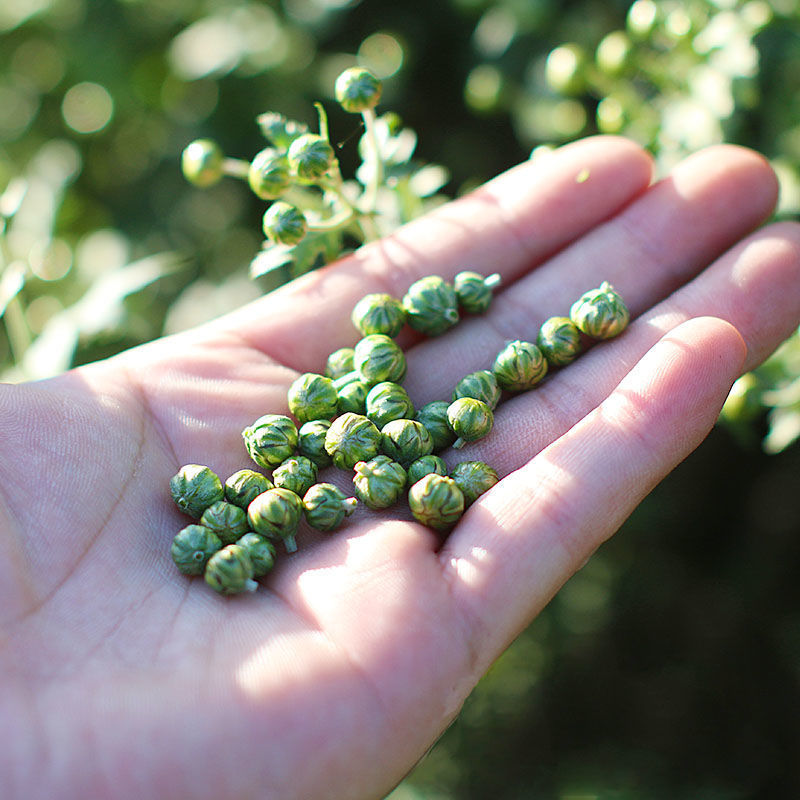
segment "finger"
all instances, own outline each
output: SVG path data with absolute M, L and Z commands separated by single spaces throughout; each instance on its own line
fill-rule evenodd
M 462 450 L 443 454 L 450 465 L 459 460 L 483 460 L 495 467 L 501 475 L 517 468 L 535 453 L 567 431 L 587 413 L 601 402 L 645 352 L 674 327 L 691 318 L 706 315 L 721 317 L 734 326 L 744 339 L 749 353 L 744 368 L 749 369 L 762 361 L 795 330 L 800 314 L 800 225 L 786 222 L 768 226 L 747 237 L 694 279 L 634 321 L 618 339 L 598 344 L 567 367 L 553 372 L 534 390 L 510 397 L 496 409 L 494 426 L 490 435 Z
M 646 494 L 700 443 L 713 424 L 733 380 L 739 373 L 746 353 L 742 339 L 731 325 L 711 317 L 686 321 L 661 339 L 596 409 L 519 470 L 506 477 L 472 506 L 440 554 L 441 564 L 474 652 L 479 670 L 485 668 L 519 632 L 602 542 L 612 535 Z
M 453 385 L 468 372 L 489 367 L 507 339 L 535 340 L 540 324 L 549 316 L 568 314 L 571 303 L 585 291 L 608 279 L 622 295 L 635 317 L 700 272 L 708 264 L 764 220 L 774 206 L 776 195 L 775 175 L 761 156 L 740 147 L 718 146 L 689 157 L 675 168 L 673 174 L 654 185 L 612 219 L 592 230 L 534 271 L 499 293 L 487 314 L 462 322 L 450 334 L 425 342 L 409 353 L 406 387 L 417 402 L 449 398 Z M 435 370 L 424 368 L 431 363 L 450 366 Z
M 593 137 L 565 146 L 541 161 L 522 163 L 475 191 L 403 227 L 385 239 L 366 246 L 332 265 L 309 274 L 213 324 L 219 329 L 246 336 L 253 346 L 300 371 L 320 371 L 329 353 L 358 339 L 349 317 L 356 302 L 368 292 L 387 292 L 400 298 L 414 279 L 434 273 L 450 277 L 461 269 L 474 269 L 485 274 L 499 272 L 508 283 L 622 208 L 647 187 L 653 174 L 650 157 L 631 141 L 614 137 Z M 581 181 L 578 176 L 589 174 L 589 180 Z

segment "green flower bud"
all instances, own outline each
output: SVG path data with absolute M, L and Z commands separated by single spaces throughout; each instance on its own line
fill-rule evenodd
M 294 456 L 281 463 L 273 472 L 273 480 L 276 488 L 288 489 L 302 497 L 311 485 L 315 483 L 317 476 L 317 467 L 312 460 L 304 456 Z
M 325 449 L 325 438 L 331 423 L 329 420 L 313 420 L 303 424 L 298 431 L 298 442 L 297 449 L 299 454 L 309 459 L 319 468 L 323 468 L 331 464 L 331 459 Z
M 224 173 L 224 154 L 217 143 L 208 139 L 200 139 L 192 142 L 183 150 L 181 160 L 181 168 L 184 176 L 190 183 L 202 188 L 206 188 L 220 181 Z
M 582 346 L 580 332 L 576 325 L 567 317 L 557 316 L 548 319 L 543 323 L 538 334 L 536 343 L 551 366 L 564 366 L 574 361 L 581 352 Z
M 298 420 L 301 424 L 315 419 L 330 419 L 336 415 L 338 410 L 338 396 L 332 380 L 324 376 L 313 373 L 305 373 L 300 376 L 290 385 L 287 395 L 289 410 Z
M 562 94 L 576 95 L 582 92 L 586 86 L 586 73 L 588 58 L 586 52 L 580 45 L 573 43 L 567 43 L 557 47 L 550 52 L 545 62 L 545 78 L 549 86 L 555 91 Z
M 267 148 L 256 154 L 250 164 L 248 175 L 248 182 L 251 189 L 260 199 L 271 200 L 278 198 L 290 185 L 290 178 L 287 160 L 283 154 L 273 148 Z
M 303 498 L 303 507 L 306 520 L 311 527 L 323 531 L 331 531 L 338 527 L 346 516 L 351 516 L 357 505 L 357 499 L 353 497 L 347 497 L 344 492 L 334 485 L 329 483 L 319 483 L 310 487 Z
M 595 61 L 600 70 L 606 74 L 615 77 L 620 75 L 630 64 L 633 51 L 632 42 L 626 33 L 620 29 L 609 33 L 600 41 L 595 52 Z
M 460 307 L 466 312 L 476 314 L 486 312 L 491 302 L 494 288 L 500 284 L 501 278 L 499 274 L 495 273 L 487 277 L 473 271 L 462 271 L 455 275 L 453 285 Z
M 193 524 L 185 527 L 174 537 L 171 547 L 171 555 L 174 562 L 181 573 L 191 576 L 202 575 L 208 561 L 215 552 L 222 548 L 222 543 L 218 536 L 202 525 Z
M 492 369 L 501 388 L 511 391 L 521 391 L 529 389 L 536 385 L 546 375 L 548 366 L 541 350 L 535 344 L 525 341 L 515 340 L 508 343 L 498 354 L 494 362 Z
M 349 412 L 364 415 L 366 398 L 371 385 L 364 381 L 360 373 L 354 370 L 334 380 L 334 387 L 337 393 L 339 413 Z
M 460 488 L 465 499 L 465 505 L 469 506 L 482 494 L 496 484 L 499 479 L 497 473 L 493 468 L 481 461 L 466 461 L 458 464 L 452 469 L 450 476 Z
M 599 288 L 591 290 L 583 294 L 572 306 L 570 310 L 570 317 L 574 324 L 584 333 L 594 338 L 601 339 L 613 338 L 621 333 L 626 327 L 630 318 L 629 312 L 621 297 L 608 282 L 604 281 Z
M 381 433 L 375 425 L 365 416 L 350 412 L 346 412 L 333 421 L 326 436 L 325 449 L 331 457 L 335 466 L 341 469 L 351 470 L 359 461 L 368 460 L 377 455 L 381 444 Z
M 257 495 L 274 487 L 272 482 L 264 475 L 251 469 L 242 469 L 231 475 L 225 482 L 225 500 L 245 510 L 249 504 Z
M 291 144 L 288 151 L 288 161 L 291 171 L 304 181 L 314 181 L 324 177 L 334 162 L 334 151 L 328 140 L 322 136 L 310 133 L 306 133 L 296 138 Z
M 447 417 L 447 410 L 450 404 L 446 401 L 431 401 L 420 408 L 414 418 L 427 429 L 433 441 L 433 451 L 438 452 L 452 445 L 457 438 L 449 424 Z
M 185 513 L 192 517 L 199 519 L 205 509 L 224 497 L 224 491 L 221 480 L 208 466 L 189 464 L 181 467 L 177 474 L 170 479 L 170 489 L 172 497 L 178 507 Z
M 419 480 L 410 488 L 408 496 L 409 506 L 415 518 L 425 525 L 439 531 L 445 531 L 451 528 L 462 516 L 465 506 L 464 496 L 454 480 L 448 477 L 430 473 Z
M 453 444 L 453 448 L 459 448 L 468 442 L 475 441 L 484 437 L 491 431 L 493 424 L 493 414 L 491 408 L 485 403 L 470 397 L 463 397 L 456 400 L 449 406 L 447 414 L 450 425 L 458 438 Z
M 236 544 L 231 544 L 224 547 L 213 555 L 209 560 L 206 566 L 204 575 L 206 583 L 219 593 L 225 595 L 237 594 L 246 591 L 255 591 L 257 584 L 254 579 L 254 569 L 250 558 L 246 549 Z
M 392 420 L 414 417 L 414 408 L 411 400 L 405 389 L 398 384 L 388 381 L 384 381 L 373 386 L 367 395 L 365 405 L 366 415 L 379 429 Z
M 242 433 L 246 448 L 253 461 L 259 466 L 266 469 L 270 469 L 276 466 L 289 457 L 294 454 L 298 439 L 297 429 L 293 421 L 287 416 L 274 414 L 267 414 L 257 419 L 252 425 L 245 428 Z
M 256 121 L 263 135 L 280 150 L 287 150 L 293 141 L 300 136 L 308 132 L 307 125 L 288 119 L 283 115 L 277 112 L 264 112 L 257 117 Z
M 353 480 L 357 497 L 369 508 L 375 510 L 387 508 L 395 504 L 405 490 L 407 479 L 406 471 L 402 466 L 385 455 L 378 455 L 368 461 L 359 461 L 354 468 L 355 474 Z
M 325 375 L 331 379 L 335 379 L 341 377 L 354 370 L 353 357 L 354 359 L 354 350 L 350 347 L 344 347 L 336 350 L 328 356 L 326 363 Z
M 406 468 L 414 461 L 423 456 L 431 454 L 433 450 L 433 441 L 428 431 L 423 424 L 415 420 L 405 419 L 399 419 L 386 424 L 380 431 L 380 446 L 383 453 Z
M 355 306 L 351 315 L 351 320 L 363 337 L 372 334 L 383 334 L 390 337 L 397 336 L 405 324 L 405 311 L 401 302 L 387 293 L 374 293 L 364 296 Z
M 459 321 L 458 302 L 453 286 L 440 277 L 433 275 L 419 279 L 410 286 L 402 301 L 408 324 L 414 329 L 430 336 L 439 335 L 454 326 Z
M 418 458 L 409 465 L 407 472 L 407 482 L 409 487 L 428 474 L 434 473 L 441 475 L 448 475 L 447 464 L 438 456 L 431 454 Z
M 454 390 L 452 396 L 453 401 L 463 397 L 470 397 L 486 403 L 490 409 L 495 409 L 500 401 L 502 392 L 492 371 L 488 370 L 480 370 L 467 375 L 459 381 Z
M 262 577 L 268 573 L 273 567 L 275 562 L 276 552 L 275 547 L 263 536 L 254 532 L 248 532 L 235 543 L 247 552 L 253 568 L 253 574 L 255 578 Z
M 371 334 L 361 339 L 354 348 L 354 362 L 355 370 L 359 372 L 363 381 L 371 385 L 385 381 L 400 382 L 405 377 L 407 366 L 405 356 L 403 352 L 393 339 L 383 334 Z
M 346 112 L 359 113 L 374 108 L 379 102 L 382 91 L 381 81 L 366 69 L 359 67 L 352 67 L 342 72 L 335 81 L 334 89 L 336 100 Z
M 248 507 L 247 514 L 250 525 L 253 531 L 273 540 L 283 540 L 287 552 L 295 552 L 297 548 L 295 537 L 302 514 L 302 501 L 297 494 L 287 489 L 279 488 L 274 488 L 263 493 L 255 498 Z
M 245 511 L 238 506 L 221 500 L 206 509 L 200 519 L 200 524 L 210 530 L 219 537 L 223 545 L 232 544 L 250 529 Z
M 307 231 L 308 225 L 306 218 L 298 208 L 284 201 L 276 201 L 270 205 L 263 217 L 263 232 L 272 243 L 290 246 L 297 244 L 303 239 Z

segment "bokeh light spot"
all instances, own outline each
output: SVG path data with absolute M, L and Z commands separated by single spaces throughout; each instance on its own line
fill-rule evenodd
M 82 134 L 96 133 L 106 127 L 113 117 L 114 107 L 114 102 L 109 92 L 99 84 L 91 82 L 83 82 L 73 86 L 66 92 L 62 105 L 62 114 L 67 125 L 75 131 Z
M 371 71 L 378 79 L 385 79 L 393 75 L 402 67 L 404 60 L 404 51 L 399 41 L 389 33 L 375 33 L 363 40 L 358 51 L 358 59 L 360 64 Z

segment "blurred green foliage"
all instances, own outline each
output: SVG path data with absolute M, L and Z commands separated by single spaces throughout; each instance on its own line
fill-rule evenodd
M 274 275 L 250 278 L 247 267 L 260 246 L 264 204 L 242 182 L 224 181 L 206 191 L 188 185 L 179 171 L 180 153 L 190 140 L 209 136 L 231 156 L 249 159 L 263 146 L 256 115 L 272 109 L 315 128 L 317 99 L 325 105 L 343 174 L 358 169 L 360 126 L 333 103 L 333 80 L 342 69 L 360 62 L 385 80 L 381 108 L 399 112 L 421 163 L 444 165 L 450 177 L 443 194 L 454 196 L 542 149 L 597 131 L 629 135 L 652 150 L 661 173 L 692 150 L 722 140 L 754 147 L 768 156 L 782 181 L 778 217 L 795 218 L 800 210 L 800 3 L 796 0 L 567 0 L 411 0 L 395 4 L 346 0 L 3 0 L 0 10 L 0 359 L 4 381 L 43 377 L 215 316 L 272 288 Z M 798 494 L 800 414 L 800 344 L 796 335 L 762 367 L 738 382 L 723 416 L 733 436 L 720 429 L 643 503 L 620 535 L 603 547 L 496 664 L 470 697 L 461 715 L 391 800 L 556 798 L 560 800 L 743 799 L 799 796 L 800 623 Z M 406 218 L 424 210 L 421 204 L 403 210 Z

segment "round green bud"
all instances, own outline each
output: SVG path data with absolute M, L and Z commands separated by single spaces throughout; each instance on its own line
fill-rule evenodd
M 600 70 L 610 76 L 619 76 L 630 64 L 633 51 L 632 43 L 626 32 L 621 30 L 615 30 L 607 34 L 599 43 L 595 52 L 595 61 Z
M 734 382 L 720 412 L 720 422 L 733 425 L 743 423 L 750 423 L 763 412 L 764 408 L 762 397 L 764 387 L 755 373 L 751 371 L 743 374 Z
M 290 411 L 301 424 L 312 420 L 323 419 L 330 419 L 338 413 L 338 396 L 332 380 L 327 377 L 313 373 L 303 373 L 290 386 L 287 394 L 288 406 Z
M 278 112 L 264 112 L 257 117 L 256 121 L 262 133 L 273 145 L 282 150 L 287 150 L 293 141 L 298 137 L 308 132 L 308 126 L 294 120 L 290 120 Z
M 399 419 L 386 424 L 380 431 L 380 446 L 383 453 L 406 468 L 414 461 L 423 456 L 433 453 L 433 441 L 428 431 L 423 424 L 415 420 L 407 419 Z
M 439 335 L 451 328 L 459 321 L 458 300 L 453 286 L 439 276 L 431 275 L 418 280 L 410 286 L 402 301 L 408 324 L 414 329 L 430 336 Z
M 185 527 L 176 534 L 171 545 L 171 555 L 174 562 L 181 573 L 191 576 L 202 575 L 208 561 L 215 552 L 222 548 L 223 544 L 217 535 L 202 525 L 193 524 Z
M 298 441 L 298 432 L 294 423 L 288 416 L 273 414 L 267 414 L 257 419 L 252 425 L 245 428 L 242 433 L 246 448 L 253 461 L 259 466 L 266 469 L 270 469 L 278 465 L 287 458 L 293 455 Z
M 381 444 L 381 433 L 375 425 L 365 416 L 350 412 L 346 412 L 332 422 L 325 439 L 325 448 L 337 468 L 351 470 L 360 461 L 368 460 L 377 455 Z
M 302 497 L 308 489 L 316 482 L 318 468 L 312 460 L 304 456 L 293 456 L 280 464 L 273 472 L 273 481 L 276 488 L 288 489 Z
M 274 487 L 272 482 L 264 475 L 251 469 L 242 469 L 232 474 L 226 481 L 224 486 L 225 494 L 225 500 L 245 510 L 249 504 L 257 495 Z
M 183 150 L 181 158 L 181 168 L 184 176 L 190 183 L 202 188 L 206 188 L 215 184 L 224 176 L 224 154 L 217 143 L 208 139 L 200 139 L 192 142 Z
M 593 338 L 600 339 L 608 339 L 619 335 L 627 326 L 630 319 L 630 314 L 622 298 L 614 289 L 609 282 L 604 281 L 599 288 L 591 290 L 583 294 L 572 306 L 570 310 L 570 317 L 573 323 L 584 333 Z
M 289 148 L 287 156 L 290 170 L 302 180 L 307 181 L 313 181 L 323 178 L 334 163 L 334 152 L 332 146 L 326 138 L 316 134 L 306 133 L 293 140 Z
M 346 516 L 351 516 L 357 505 L 357 499 L 353 497 L 347 497 L 343 491 L 333 484 L 327 483 L 319 483 L 310 487 L 303 497 L 303 507 L 306 520 L 311 527 L 323 531 L 331 531 L 338 527 Z
M 272 200 L 277 198 L 290 186 L 290 178 L 287 160 L 283 154 L 273 148 L 265 148 L 255 155 L 250 164 L 248 175 L 248 183 L 252 191 L 260 198 L 266 200 Z
M 580 45 L 573 43 L 566 43 L 557 47 L 550 52 L 545 63 L 545 80 L 552 89 L 560 94 L 576 95 L 582 92 L 586 85 L 586 73 L 588 57 L 585 51 Z
M 325 449 L 325 438 L 331 423 L 330 420 L 313 420 L 303 424 L 298 431 L 298 442 L 297 449 L 299 454 L 309 459 L 319 468 L 323 468 L 331 464 L 331 459 Z
M 533 343 L 519 340 L 515 340 L 508 343 L 498 354 L 494 362 L 492 369 L 501 388 L 510 391 L 522 391 L 532 388 L 546 375 L 548 366 L 542 351 Z
M 221 500 L 206 509 L 200 519 L 200 524 L 210 530 L 219 537 L 223 545 L 234 544 L 249 528 L 246 512 L 237 505 Z
M 257 584 L 254 579 L 254 569 L 250 558 L 246 549 L 236 544 L 230 544 L 215 553 L 209 560 L 206 566 L 204 574 L 206 583 L 219 593 L 225 595 L 231 595 L 249 591 L 255 591 Z
M 458 464 L 452 469 L 450 476 L 460 488 L 465 499 L 465 505 L 469 506 L 482 494 L 496 484 L 499 479 L 495 470 L 484 462 L 478 461 L 466 461 Z
M 448 475 L 447 464 L 438 456 L 430 454 L 417 459 L 410 464 L 407 470 L 407 482 L 409 487 L 428 474 L 434 473 L 441 475 Z
M 354 366 L 364 382 L 372 385 L 385 381 L 390 381 L 398 383 L 405 377 L 407 365 L 404 353 L 392 338 L 383 334 L 371 334 L 359 340 L 354 349 Z
M 325 375 L 331 379 L 335 379 L 341 377 L 354 370 L 353 357 L 354 359 L 354 350 L 350 347 L 343 347 L 332 352 L 328 357 L 326 362 Z
M 492 371 L 488 370 L 480 370 L 469 374 L 460 380 L 454 389 L 452 396 L 453 401 L 463 397 L 470 397 L 486 403 L 491 409 L 495 409 L 501 400 L 502 392 Z
M 370 384 L 364 381 L 360 373 L 354 370 L 334 380 L 334 387 L 337 393 L 339 413 L 349 412 L 364 415 L 366 398 L 370 388 Z
M 353 481 L 357 498 L 371 509 L 376 510 L 390 507 L 396 503 L 405 490 L 407 479 L 407 473 L 401 465 L 385 455 L 378 455 L 368 461 L 361 461 L 355 464 Z
M 276 552 L 275 547 L 263 536 L 254 532 L 247 532 L 235 543 L 246 551 L 250 559 L 253 569 L 254 578 L 262 577 L 268 573 L 273 567 L 275 562 Z
M 366 415 L 379 429 L 392 420 L 404 418 L 412 418 L 415 412 L 412 402 L 406 390 L 399 384 L 389 381 L 385 381 L 374 385 L 366 395 L 365 408 Z
M 387 293 L 373 293 L 365 296 L 355 305 L 351 315 L 352 322 L 363 337 L 372 334 L 382 334 L 392 337 L 397 336 L 405 324 L 405 311 L 401 302 Z
M 576 325 L 567 317 L 561 316 L 556 316 L 545 320 L 539 331 L 536 344 L 551 366 L 564 366 L 574 361 L 581 352 L 582 346 L 580 332 Z
M 493 424 L 493 413 L 491 409 L 486 403 L 471 397 L 461 397 L 449 405 L 447 414 L 450 425 L 457 437 L 452 447 L 459 448 L 468 442 L 472 442 L 482 438 L 491 431 Z
M 382 84 L 380 80 L 366 69 L 359 67 L 352 67 L 344 71 L 337 77 L 334 87 L 335 96 L 337 101 L 345 111 L 353 113 L 360 113 L 366 110 L 374 108 L 379 102 L 382 91 Z
M 224 497 L 224 490 L 221 480 L 208 466 L 189 464 L 181 467 L 177 474 L 170 479 L 170 489 L 172 497 L 177 506 L 185 513 L 194 518 L 199 519 L 206 508 Z
M 253 531 L 273 540 L 283 540 L 287 552 L 294 552 L 297 548 L 295 538 L 300 520 L 302 516 L 302 501 L 296 493 L 284 488 L 274 488 L 257 496 L 248 507 L 247 514 L 250 525 Z
M 433 473 L 429 473 L 412 485 L 409 490 L 408 497 L 409 506 L 415 518 L 421 523 L 438 531 L 447 531 L 457 522 L 462 515 L 465 507 L 465 500 L 461 491 L 452 478 Z
M 307 231 L 308 225 L 306 218 L 298 208 L 291 204 L 284 201 L 276 201 L 270 205 L 263 217 L 263 232 L 272 243 L 290 246 L 297 244 L 303 239 Z
M 476 314 L 485 312 L 490 305 L 493 295 L 493 289 L 500 284 L 500 275 L 495 273 L 487 277 L 473 271 L 462 271 L 455 275 L 453 282 L 453 287 L 456 293 L 459 306 L 466 312 Z
M 449 424 L 447 417 L 447 413 L 450 403 L 446 401 L 432 401 L 419 408 L 414 418 L 427 429 L 433 441 L 433 451 L 438 452 L 452 445 L 457 438 Z

